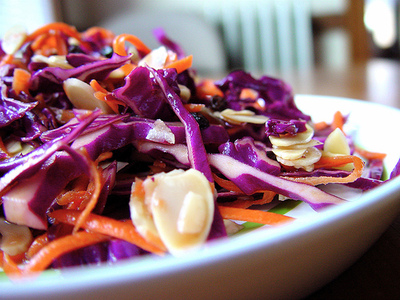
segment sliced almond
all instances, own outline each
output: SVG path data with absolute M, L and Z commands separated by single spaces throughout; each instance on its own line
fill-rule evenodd
M 8 222 L 4 219 L 0 217 L 0 232 L 2 236 L 0 240 L 0 249 L 9 255 L 14 256 L 26 252 L 31 244 L 33 239 L 32 234 L 30 230 L 27 226 L 13 224 Z
M 238 125 L 241 124 L 246 123 L 259 124 L 263 124 L 267 122 L 268 121 L 268 117 L 261 115 L 256 115 L 253 111 L 247 110 L 242 110 L 238 111 L 230 109 L 226 109 L 219 113 L 217 111 L 218 117 L 229 123 Z
M 112 109 L 107 105 L 107 103 L 98 99 L 94 95 L 94 89 L 88 84 L 76 78 L 70 78 L 64 81 L 63 86 L 65 92 L 68 98 L 71 102 L 76 108 L 81 109 L 93 110 L 97 108 L 101 109 L 103 113 L 108 114 L 113 113 Z
M 281 163 L 287 166 L 292 166 L 296 168 L 301 168 L 307 171 L 312 171 L 314 167 L 313 165 L 319 160 L 322 155 L 321 151 L 314 147 L 311 147 L 307 149 L 307 150 L 301 158 L 293 160 L 285 159 L 282 158 L 277 156 L 277 160 Z
M 202 173 L 194 169 L 190 169 L 186 171 L 180 170 L 175 170 L 168 173 L 159 173 L 143 181 L 143 186 L 145 194 L 143 199 L 137 199 L 137 197 L 132 197 L 130 202 L 131 216 L 133 222 L 141 234 L 146 238 L 154 238 L 155 234 L 161 239 L 171 254 L 176 255 L 181 255 L 190 250 L 200 247 L 205 241 L 208 235 L 214 215 L 214 198 L 212 189 L 208 181 Z
M 338 128 L 337 128 L 329 134 L 324 143 L 324 151 L 336 154 L 350 155 L 350 148 L 348 144 L 347 140 L 343 132 Z
M 5 33 L 2 41 L 1 46 L 5 53 L 12 55 L 16 53 L 18 51 L 25 41 L 27 37 L 27 33 L 25 28 L 21 25 L 17 25 L 12 27 Z
M 51 67 L 58 67 L 64 69 L 71 69 L 74 67 L 70 65 L 66 59 L 66 56 L 62 55 L 53 55 L 48 57 L 41 55 L 35 55 L 32 57 L 32 61 L 35 62 L 40 62 L 45 63 Z
M 275 155 L 280 157 L 280 158 L 288 160 L 293 160 L 301 158 L 304 154 L 306 152 L 307 148 L 301 149 L 283 149 L 279 147 L 280 148 L 273 148 L 272 150 Z

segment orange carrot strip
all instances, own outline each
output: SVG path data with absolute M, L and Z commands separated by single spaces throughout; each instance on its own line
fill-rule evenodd
M 97 163 L 92 161 L 89 156 L 87 152 L 83 148 L 83 154 L 88 158 L 87 161 L 88 161 L 90 165 L 89 167 L 91 168 L 90 173 L 93 174 L 92 183 L 93 181 L 93 189 L 94 189 L 91 194 L 91 197 L 85 208 L 83 210 L 78 219 L 76 223 L 73 231 L 74 233 L 78 231 L 80 227 L 85 221 L 85 220 L 89 215 L 94 208 L 96 204 L 102 188 L 102 181 L 100 171 L 97 166 Z
M 224 95 L 222 91 L 215 85 L 213 80 L 208 79 L 204 79 L 197 85 L 196 90 L 197 95 L 201 98 L 204 98 L 208 96 L 220 96 L 222 97 Z
M 135 65 L 133 64 L 127 63 L 129 64 L 126 64 L 120 67 L 120 68 L 124 73 L 125 76 L 128 76 L 135 67 Z
M 166 251 L 164 245 L 154 245 L 145 240 L 136 230 L 132 222 L 125 222 L 102 216 L 91 213 L 85 220 L 81 227 L 88 230 L 124 240 L 136 245 L 141 248 L 150 252 L 161 255 Z M 51 218 L 53 218 L 59 222 L 75 225 L 82 212 L 74 210 L 56 210 L 49 214 Z
M 1 254 L 2 258 L 2 267 L 7 276 L 11 278 L 17 278 L 22 276 L 22 272 L 21 270 L 15 262 L 16 261 L 13 261 L 9 255 L 4 252 Z
M 112 109 L 114 113 L 118 114 L 119 112 L 118 104 L 119 105 L 127 106 L 125 104 L 120 101 L 113 98 L 109 99 L 110 93 L 105 93 L 98 91 L 94 93 L 94 96 L 98 99 L 107 103 L 108 106 Z
M 258 93 L 252 89 L 248 88 L 243 88 L 241 92 L 239 98 L 242 99 L 251 99 L 255 100 L 257 97 Z
M 344 119 L 344 118 L 341 112 L 339 111 L 338 111 L 334 114 L 333 123 L 332 121 L 331 127 L 334 129 L 338 128 L 342 131 L 343 131 Z
M 386 153 L 373 152 L 363 149 L 359 147 L 355 146 L 355 151 L 363 157 L 368 160 L 379 159 L 379 160 L 383 160 L 387 155 Z
M 285 223 L 294 220 L 294 218 L 280 214 L 265 211 L 249 209 L 238 208 L 219 206 L 220 213 L 224 219 L 228 219 L 241 221 L 245 221 L 263 224 L 270 225 L 277 225 Z
M 243 193 L 243 191 L 232 182 L 232 181 L 221 178 L 220 177 L 213 173 L 213 178 L 216 183 L 223 188 L 227 189 L 227 190 L 239 193 Z
M 99 91 L 104 93 L 108 93 L 108 91 L 100 85 L 96 79 L 92 79 L 90 82 L 90 86 L 96 91 Z
M 113 51 L 118 54 L 122 56 L 126 56 L 127 54 L 125 47 L 125 42 L 129 42 L 134 45 L 137 49 L 139 51 L 143 52 L 147 54 L 151 52 L 151 49 L 146 46 L 139 38 L 131 34 L 121 34 L 114 38 L 113 43 Z
M 26 253 L 26 257 L 27 259 L 31 259 L 37 253 L 47 244 L 49 243 L 47 232 L 35 238 L 35 240 L 34 240 L 29 248 Z
M 94 96 L 98 99 L 107 103 L 110 107 L 115 113 L 119 113 L 118 105 L 126 106 L 126 104 L 121 101 L 118 100 L 113 98 L 110 92 L 109 92 L 104 88 L 94 79 L 90 82 L 91 87 L 95 90 Z
M 260 199 L 255 200 L 251 199 L 252 200 L 242 199 L 238 199 L 234 201 L 219 204 L 219 205 L 224 206 L 239 208 L 247 208 L 254 205 L 263 205 L 272 201 L 277 193 L 270 191 L 265 191 L 262 198 Z
M 68 36 L 75 38 L 79 41 L 81 41 L 81 37 L 80 33 L 76 30 L 76 28 L 65 23 L 61 22 L 53 22 L 55 23 L 50 23 L 39 28 L 27 36 L 27 41 L 31 41 L 36 39 L 39 35 L 50 33 L 48 32 L 58 31 L 62 32 Z
M 59 197 L 57 199 L 57 203 L 62 206 L 67 205 L 78 202 L 80 203 L 85 199 L 86 199 L 88 192 L 85 190 L 72 190 L 64 193 Z
M 56 53 L 59 55 L 67 55 L 68 53 L 68 49 L 64 39 L 62 38 L 60 34 L 56 34 L 58 35 L 55 35 L 55 45 Z
M 330 168 L 335 167 L 342 166 L 348 163 L 353 163 L 354 167 L 353 171 L 346 177 L 331 177 L 327 176 L 313 177 L 287 177 L 283 176 L 283 178 L 294 181 L 307 184 L 314 185 L 332 183 L 343 183 L 352 182 L 361 176 L 363 171 L 364 163 L 359 157 L 351 155 L 345 156 L 334 156 L 332 157 L 324 156 L 313 166 L 316 168 Z
M 5 64 L 10 64 L 12 63 L 14 59 L 14 55 L 10 54 L 6 54 L 6 55 L 2 57 L 0 64 L 0 66 L 7 65 Z
M 184 104 L 184 107 L 190 112 L 199 112 L 206 106 L 203 104 L 197 104 L 192 103 L 188 104 Z
M 31 44 L 31 49 L 35 52 L 42 48 L 46 43 L 47 40 L 49 36 L 49 34 L 43 34 L 35 38 Z
M 22 91 L 26 93 L 27 94 L 29 94 L 29 83 L 31 76 L 29 72 L 25 70 L 20 68 L 16 68 L 13 74 L 13 78 L 12 87 L 16 94 L 19 95 Z
M 328 168 L 337 167 L 345 165 L 349 163 L 354 163 L 356 159 L 361 161 L 361 159 L 355 156 L 351 155 L 336 155 L 334 156 L 322 156 L 319 161 L 314 164 L 314 168 Z
M 108 240 L 109 237 L 98 233 L 94 233 L 83 231 L 81 231 L 74 234 L 62 237 L 50 242 L 45 246 L 34 256 L 31 259 L 26 265 L 23 271 L 24 274 L 28 274 L 36 272 L 40 272 L 46 269 L 52 262 L 56 258 L 68 252 Z
M 322 130 L 328 127 L 329 126 L 325 121 L 321 121 L 321 122 L 314 123 L 314 129 L 317 131 Z
M 113 39 L 115 38 L 115 34 L 113 32 L 102 27 L 101 27 L 93 26 L 95 27 L 91 27 L 84 31 L 82 34 L 83 37 L 89 37 L 97 34 L 101 34 L 100 35 L 103 41 L 105 41 L 108 45 L 108 43 L 112 43 Z
M 177 73 L 181 73 L 186 70 L 190 68 L 192 65 L 193 56 L 191 55 L 190 55 L 178 60 L 173 62 L 167 65 L 166 68 L 175 68 L 177 72 Z

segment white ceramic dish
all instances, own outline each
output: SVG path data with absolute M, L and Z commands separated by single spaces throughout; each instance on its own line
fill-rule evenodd
M 357 260 L 384 231 L 400 212 L 400 177 L 365 194 L 356 200 L 344 205 L 335 207 L 320 214 L 307 214 L 307 218 L 301 218 L 292 224 L 272 229 L 260 229 L 226 240 L 219 240 L 198 253 L 179 258 L 170 257 L 137 259 L 111 266 L 74 268 L 60 273 L 50 272 L 35 280 L 21 283 L 11 283 L 5 279 L 0 280 L 0 298 L 51 299 L 211 299 L 295 299 L 304 297 L 330 281 Z M 355 133 L 357 143 L 373 151 L 380 151 L 388 153 L 386 164 L 391 171 L 400 156 L 398 140 L 393 137 L 393 132 L 400 127 L 400 110 L 361 101 L 331 97 L 298 95 L 295 100 L 299 108 L 312 116 L 315 121 L 331 120 L 334 112 L 338 109 L 345 114 L 350 113 L 347 129 Z

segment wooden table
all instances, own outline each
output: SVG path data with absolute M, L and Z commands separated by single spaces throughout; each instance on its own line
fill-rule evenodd
M 277 74 L 292 85 L 294 93 L 299 94 L 312 94 L 345 97 L 375 102 L 394 107 L 400 108 L 400 61 L 385 59 L 372 59 L 366 63 L 361 63 L 350 66 L 345 69 L 332 69 L 320 68 L 307 72 L 296 72 L 288 74 Z
M 400 299 L 400 215 L 374 245 L 352 266 L 334 280 L 318 291 L 306 298 L 307 300 L 328 299 Z M 311 73 L 289 74 L 281 74 L 292 85 L 295 93 L 306 94 L 315 94 L 355 98 L 379 103 L 400 108 L 400 62 L 381 59 L 374 59 L 365 64 L 361 64 L 350 67 L 346 70 L 333 70 L 317 69 Z

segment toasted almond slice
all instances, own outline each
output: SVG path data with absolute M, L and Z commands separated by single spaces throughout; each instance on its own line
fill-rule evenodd
M 63 86 L 65 92 L 68 98 L 75 107 L 81 109 L 93 110 L 97 108 L 101 109 L 103 113 L 109 114 L 113 113 L 113 112 L 106 102 L 102 101 L 98 99 L 94 96 L 94 89 L 88 84 L 76 78 L 70 78 L 64 81 Z
M 291 146 L 297 144 L 301 144 L 308 143 L 312 138 L 314 134 L 314 131 L 312 127 L 307 124 L 306 125 L 307 130 L 298 134 L 294 136 L 289 136 L 281 137 L 269 136 L 269 138 L 271 142 L 274 146 L 282 147 L 286 147 Z
M 12 27 L 5 33 L 2 41 L 1 46 L 5 53 L 12 55 L 16 53 L 20 48 L 22 46 L 26 39 L 27 35 L 26 28 L 21 25 L 17 25 Z
M 53 55 L 48 57 L 41 55 L 35 55 L 32 57 L 32 61 L 35 62 L 40 62 L 48 64 L 51 67 L 59 67 L 65 69 L 71 69 L 74 67 L 70 65 L 66 59 L 66 56 L 62 55 Z
M 277 148 L 273 148 L 272 150 L 275 155 L 278 156 L 283 159 L 289 160 L 293 160 L 301 158 L 304 154 L 306 152 L 307 148 L 301 149 L 283 149 L 279 147 Z
M 309 142 L 305 143 L 301 143 L 292 145 L 285 147 L 280 146 L 280 147 L 273 145 L 273 148 L 276 148 L 288 150 L 296 150 L 305 149 L 311 147 L 318 146 L 316 145 L 321 145 L 322 143 L 316 140 L 312 139 Z
M 146 198 L 142 198 L 132 193 L 131 198 L 129 204 L 130 208 L 130 212 L 131 218 L 138 232 L 147 240 L 156 244 L 162 243 L 155 225 L 153 219 L 150 207 L 150 203 L 146 203 Z M 154 190 L 155 186 L 154 182 L 145 180 L 143 183 L 143 187 L 145 188 L 145 193 L 149 194 Z M 135 187 L 135 182 L 132 186 L 132 192 Z
M 268 119 L 268 117 L 261 115 L 257 115 L 253 112 L 249 110 L 244 110 L 238 111 L 230 109 L 226 109 L 219 113 L 219 117 L 225 121 L 229 123 L 238 125 L 243 123 L 262 124 L 266 123 Z
M 320 158 L 322 154 L 321 155 L 321 151 L 314 147 L 311 147 L 307 149 L 307 150 L 304 154 L 304 156 L 298 159 L 294 160 L 283 159 L 283 158 L 277 156 L 277 160 L 281 163 L 287 166 L 292 166 L 296 168 L 302 168 L 307 171 L 312 171 L 314 167 L 313 166 Z
M 329 134 L 324 143 L 324 151 L 336 154 L 350 155 L 350 148 L 348 144 L 347 140 L 343 132 L 338 128 L 337 128 Z
M 152 208 L 153 217 L 161 239 L 172 254 L 178 256 L 190 250 L 200 247 L 205 241 L 209 232 L 213 218 L 214 210 L 214 203 L 213 192 L 208 181 L 203 174 L 194 169 L 189 169 L 188 171 L 176 173 L 158 179 L 157 186 L 154 191 L 153 195 Z
M 27 226 L 13 224 L 8 222 L 4 219 L 0 217 L 0 232 L 2 237 L 0 239 L 0 249 L 9 255 L 14 256 L 26 252 L 31 244 L 33 239 L 32 234 L 30 230 Z
M 205 241 L 208 235 L 214 215 L 214 198 L 212 189 L 208 181 L 202 173 L 194 169 L 190 169 L 186 171 L 182 170 L 174 170 L 168 173 L 159 173 L 143 181 L 144 196 L 141 199 L 136 196 L 131 197 L 130 205 L 131 217 L 138 231 L 147 239 L 151 240 L 158 237 L 165 245 L 171 254 L 179 256 L 190 250 L 200 247 Z

